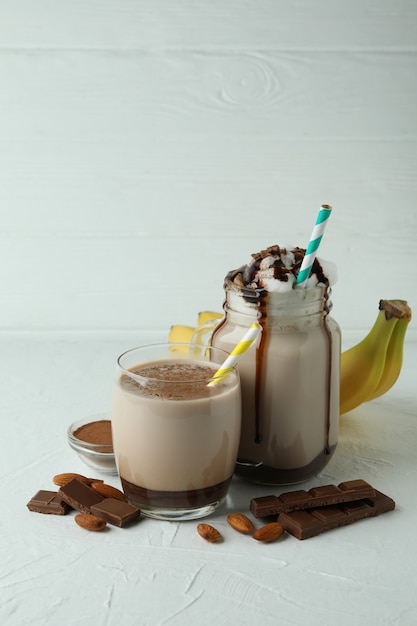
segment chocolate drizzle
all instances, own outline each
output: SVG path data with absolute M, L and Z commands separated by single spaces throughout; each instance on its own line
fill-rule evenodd
M 255 392 L 255 433 L 254 440 L 256 444 L 260 444 L 262 441 L 262 429 L 260 403 L 261 401 L 262 382 L 264 379 L 264 371 L 269 340 L 269 334 L 266 323 L 267 313 L 266 301 L 267 297 L 267 292 L 263 291 L 262 296 L 259 301 L 258 322 L 262 326 L 262 331 L 259 343 L 256 349 L 256 369 Z
M 332 335 L 328 325 L 329 303 L 329 294 L 327 288 L 324 294 L 324 313 L 321 319 L 321 323 L 324 334 L 326 338 L 327 346 L 327 357 L 326 388 L 326 438 L 324 450 L 324 455 L 330 455 L 331 451 L 330 446 L 331 407 L 331 388 L 333 364 L 332 362 L 333 344 Z

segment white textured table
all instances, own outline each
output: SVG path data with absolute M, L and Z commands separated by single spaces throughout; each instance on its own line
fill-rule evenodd
M 209 520 L 225 535 L 223 544 L 207 544 L 196 533 L 196 522 L 161 522 L 145 519 L 126 529 L 112 527 L 104 533 L 89 533 L 75 525 L 72 514 L 62 517 L 29 513 L 25 504 L 38 489 L 53 489 L 52 475 L 67 471 L 90 473 L 66 443 L 66 428 L 72 420 L 109 409 L 114 358 L 125 348 L 164 336 L 93 334 L 9 334 L 0 335 L 1 399 L 2 428 L 0 545 L 1 549 L 0 598 L 0 622 L 8 626 L 74 624 L 127 625 L 250 624 L 282 626 L 305 623 L 327 625 L 414 626 L 417 622 L 416 566 L 417 542 L 417 396 L 417 340 L 412 335 L 407 339 L 404 370 L 396 386 L 386 396 L 342 417 L 339 447 L 327 468 L 313 481 L 303 484 L 303 488 L 361 477 L 396 500 L 396 511 L 302 541 L 289 536 L 266 546 L 233 531 L 226 523 L 226 513 L 232 510 L 247 511 L 250 497 L 269 494 L 275 490 L 234 480 L 227 504 Z M 118 487 L 117 477 L 107 480 Z

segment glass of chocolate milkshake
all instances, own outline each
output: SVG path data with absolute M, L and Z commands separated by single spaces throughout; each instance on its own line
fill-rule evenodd
M 190 344 L 155 344 L 130 350 L 119 356 L 113 390 L 112 411 L 112 434 L 116 463 L 124 491 L 129 501 L 139 507 L 145 516 L 169 520 L 195 519 L 210 514 L 225 501 L 234 470 L 240 437 L 241 411 L 240 379 L 236 368 L 224 379 L 216 379 L 214 375 L 229 353 L 213 347 Z
M 231 350 L 247 328 L 256 320 L 262 327 L 261 339 L 249 349 L 239 362 L 242 391 L 242 426 L 236 473 L 249 481 L 276 485 L 298 483 L 313 477 L 325 467 L 335 450 L 338 438 L 339 410 L 339 376 L 341 335 L 339 326 L 331 316 L 331 285 L 336 277 L 334 265 L 315 259 L 307 286 L 302 289 L 297 287 L 296 280 L 305 252 L 302 248 L 287 248 L 276 245 L 253 255 L 249 263 L 229 272 L 225 280 L 224 318 L 213 331 L 211 342 L 214 347 Z

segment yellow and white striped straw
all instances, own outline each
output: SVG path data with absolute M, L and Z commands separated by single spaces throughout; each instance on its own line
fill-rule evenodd
M 242 356 L 248 349 L 258 336 L 261 330 L 261 326 L 257 323 L 253 323 L 245 334 L 242 339 L 235 347 L 226 359 L 222 365 L 216 372 L 213 378 L 209 384 L 209 386 L 213 386 L 225 378 L 233 369 Z

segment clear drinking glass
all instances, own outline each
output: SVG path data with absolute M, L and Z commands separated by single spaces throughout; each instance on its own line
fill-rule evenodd
M 226 498 L 236 462 L 241 426 L 241 400 L 239 375 L 236 369 L 220 381 L 212 377 L 229 354 L 225 351 L 209 346 L 167 343 L 144 346 L 127 351 L 118 358 L 112 404 L 112 433 L 116 464 L 124 492 L 130 502 L 140 508 L 145 516 L 171 520 L 195 519 L 209 514 L 219 507 Z

